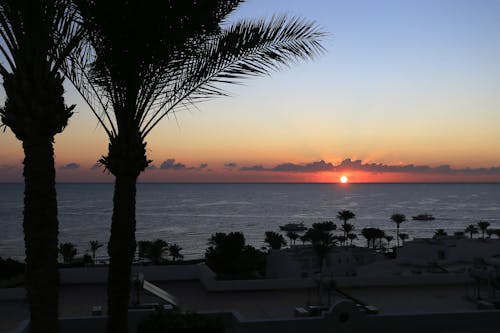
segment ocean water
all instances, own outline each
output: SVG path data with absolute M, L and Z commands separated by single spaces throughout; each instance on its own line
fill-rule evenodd
M 137 240 L 161 239 L 179 244 L 186 258 L 197 258 L 202 256 L 207 246 L 207 240 L 213 232 L 242 231 L 250 244 L 258 247 L 263 246 L 264 231 L 278 231 L 281 224 L 303 222 L 307 225 L 326 220 L 335 220 L 336 213 L 344 208 L 356 213 L 356 219 L 352 220 L 358 233 L 365 227 L 376 227 L 384 229 L 389 234 L 395 234 L 395 225 L 390 220 L 390 216 L 395 213 L 405 214 L 409 220 L 401 225 L 401 231 L 413 237 L 431 237 L 437 228 L 442 228 L 450 232 L 461 231 L 469 224 L 484 220 L 489 221 L 492 228 L 500 228 L 500 184 L 250 184 L 139 184 L 137 196 Z M 60 226 L 59 242 L 72 242 L 76 244 L 81 255 L 86 252 L 90 240 L 98 240 L 104 243 L 108 241 L 112 207 L 113 184 L 59 184 L 57 188 Z M 22 259 L 24 255 L 22 226 L 23 184 L 0 184 L 0 256 Z M 437 218 L 433 221 L 412 221 L 411 216 L 423 213 L 432 214 Z M 365 239 L 359 235 L 358 245 L 365 245 Z M 106 251 L 103 247 L 99 254 L 105 257 Z

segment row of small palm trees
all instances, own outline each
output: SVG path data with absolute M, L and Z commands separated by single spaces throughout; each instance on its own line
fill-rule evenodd
M 168 254 L 171 258 L 173 262 L 175 262 L 183 259 L 185 257 L 180 253 L 183 249 L 179 245 L 174 243 L 170 244 L 161 239 L 157 239 L 153 241 L 138 241 L 138 254 L 139 260 L 143 261 L 148 258 L 154 264 L 160 264 L 167 260 L 166 255 Z
M 169 244 L 163 240 L 159 239 L 152 241 L 138 241 L 138 249 L 137 253 L 138 257 L 143 263 L 145 259 L 149 259 L 154 264 L 159 264 L 166 261 L 165 255 L 167 254 L 171 257 L 173 262 L 175 262 L 183 259 L 184 257 L 180 252 L 182 251 L 182 247 L 175 243 Z M 60 243 L 58 250 L 59 254 L 63 257 L 63 262 L 66 264 L 71 264 L 78 253 L 77 247 L 71 242 Z M 96 240 L 94 240 L 89 242 L 89 246 L 88 251 L 93 255 L 89 257 L 94 265 L 97 263 L 96 256 L 98 250 L 105 245 Z
M 63 257 L 63 262 L 66 264 L 71 264 L 78 252 L 77 248 L 74 243 L 68 242 L 59 244 L 58 253 Z M 104 245 L 97 240 L 89 241 L 89 246 L 88 251 L 92 252 L 91 260 L 93 264 L 96 264 L 96 254 L 99 249 Z
M 468 225 L 463 231 L 460 231 L 453 233 L 457 236 L 468 234 L 471 239 L 473 238 L 473 234 L 477 234 L 480 230 L 482 234 L 481 239 L 485 239 L 486 235 L 490 237 L 494 235 L 500 238 L 500 229 L 489 229 L 491 224 L 486 221 L 479 221 L 476 225 L 472 224 Z M 438 229 L 435 231 L 434 238 L 444 237 L 448 235 L 444 229 Z
M 354 240 L 358 239 L 358 235 L 354 233 L 355 229 L 355 225 L 347 222 L 357 217 L 355 213 L 349 210 L 342 210 L 337 213 L 336 218 L 342 221 L 342 223 L 339 229 L 342 233 L 342 235 L 332 235 L 336 242 L 342 245 L 351 245 Z M 337 227 L 333 221 L 324 221 L 326 222 L 314 223 L 312 226 L 304 235 L 299 235 L 298 233 L 291 231 L 286 234 L 293 246 L 298 239 L 304 244 L 307 242 L 311 241 L 311 237 L 310 230 L 324 230 L 329 232 L 337 230 Z M 370 247 L 370 242 L 375 248 L 375 240 L 380 240 L 380 248 L 381 246 L 381 240 L 385 239 L 389 246 L 394 237 L 390 235 L 386 235 L 384 231 L 378 228 L 363 228 L 361 235 L 367 239 L 368 247 Z M 287 244 L 284 238 L 281 234 L 274 232 L 266 232 L 265 242 L 273 249 L 280 248 Z M 397 241 L 398 248 L 400 238 L 403 242 L 410 237 L 408 234 L 399 232 L 400 224 L 406 221 L 406 216 L 402 214 L 393 214 L 390 219 L 392 222 L 396 223 L 397 229 L 396 237 Z
M 63 74 L 73 83 L 90 107 L 109 139 L 108 153 L 98 161 L 115 177 L 111 231 L 108 249 L 110 264 L 108 283 L 108 332 L 127 332 L 127 308 L 130 290 L 130 272 L 135 250 L 135 203 L 137 178 L 151 162 L 147 157 L 146 138 L 155 126 L 169 114 L 204 98 L 226 94 L 221 85 L 238 83 L 242 78 L 265 75 L 297 60 L 312 58 L 323 50 L 320 43 L 323 34 L 315 25 L 296 18 L 276 18 L 269 21 L 240 21 L 222 28 L 221 23 L 241 4 L 243 0 L 124 1 L 120 0 L 0 0 L 0 52 L 3 59 L 0 69 L 7 100 L 0 112 L 1 124 L 10 129 L 22 143 L 25 157 L 23 175 L 25 180 L 23 230 L 25 235 L 27 296 L 30 306 L 30 326 L 32 332 L 58 332 L 58 226 L 54 158 L 54 137 L 66 128 L 75 106 L 66 106 L 64 98 Z
M 385 240 L 388 248 L 390 247 L 391 243 L 394 239 L 394 237 L 386 234 L 384 230 L 377 228 L 362 228 L 361 234 L 367 241 L 367 247 L 380 248 L 384 247 L 381 240 Z M 269 231 L 265 233 L 265 238 L 264 242 L 272 249 L 279 249 L 287 245 L 287 242 L 284 236 L 277 232 Z M 346 237 L 342 235 L 332 235 L 336 245 L 338 244 L 343 245 L 351 245 L 354 240 L 358 239 L 358 235 L 352 232 L 348 232 Z M 290 244 L 294 245 L 298 239 L 301 241 L 303 245 L 311 241 L 311 235 L 309 231 L 302 235 L 300 235 L 295 232 L 287 232 L 286 237 L 290 238 Z M 403 245 L 406 240 L 410 238 L 407 233 L 399 233 L 398 237 L 402 241 Z M 316 224 L 313 224 L 313 229 Z M 375 242 L 378 241 L 378 244 Z

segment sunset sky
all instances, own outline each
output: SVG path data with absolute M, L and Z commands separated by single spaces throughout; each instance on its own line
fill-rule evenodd
M 141 176 L 142 182 L 338 182 L 341 175 L 347 176 L 350 182 L 500 181 L 500 1 L 492 0 L 377 0 L 248 0 L 230 19 L 269 17 L 273 14 L 297 15 L 312 20 L 329 33 L 324 42 L 326 53 L 314 61 L 302 62 L 271 76 L 248 80 L 243 85 L 226 87 L 233 96 L 209 101 L 165 119 L 148 137 L 148 153 L 155 165 Z M 107 150 L 107 138 L 88 109 L 71 86 L 67 84 L 67 104 L 77 104 L 76 112 L 64 133 L 55 137 L 57 176 L 59 182 L 110 182 L 114 179 L 93 165 Z M 9 130 L 0 134 L 0 182 L 22 181 L 22 145 Z

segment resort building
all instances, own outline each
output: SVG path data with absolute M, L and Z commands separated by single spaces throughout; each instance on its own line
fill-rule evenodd
M 266 266 L 266 278 L 308 278 L 313 277 L 319 272 L 319 260 L 311 245 L 294 245 L 289 248 L 278 250 L 271 250 L 267 257 Z M 323 264 L 323 274 L 329 276 L 356 276 L 358 267 L 376 261 L 376 255 L 373 250 L 365 248 L 350 246 L 344 247 L 333 247 L 326 257 Z

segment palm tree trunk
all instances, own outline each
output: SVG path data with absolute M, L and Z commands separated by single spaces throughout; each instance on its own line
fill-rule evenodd
M 23 173 L 25 182 L 24 201 L 24 218 L 23 225 L 25 241 L 26 261 L 26 270 L 25 281 L 30 312 L 30 331 L 38 333 L 51 333 L 58 332 L 58 285 L 59 281 L 58 272 L 58 227 L 54 161 L 53 138 L 26 138 L 23 142 L 23 148 L 25 156 Z
M 399 249 L 399 224 L 397 224 L 397 238 L 396 236 L 397 240 L 397 246 Z
M 112 219 L 111 234 L 108 249 L 110 260 L 108 279 L 108 313 L 109 317 L 107 325 L 107 332 L 111 333 L 120 332 L 127 332 L 127 317 L 129 300 L 130 288 L 131 265 L 133 261 L 135 250 L 135 236 L 136 222 L 135 215 L 136 193 L 136 183 L 137 177 L 128 175 L 117 175 L 115 179 L 114 197 L 113 202 L 114 206 Z

